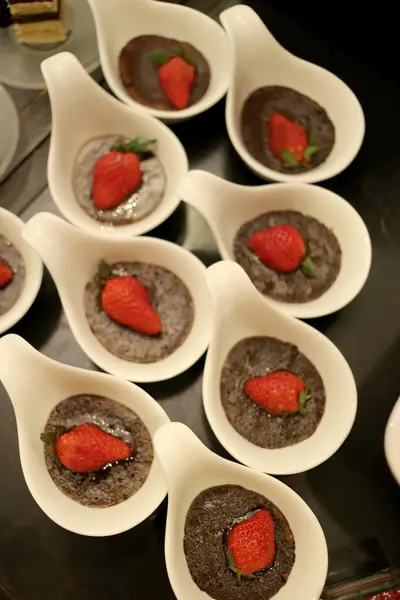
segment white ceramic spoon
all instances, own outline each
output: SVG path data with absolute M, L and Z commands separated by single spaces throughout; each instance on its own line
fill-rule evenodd
M 399 485 L 400 485 L 400 397 L 396 403 L 392 411 L 386 427 L 384 441 L 384 446 L 386 459 L 393 475 Z
M 294 536 L 296 547 L 296 556 L 294 565 L 287 582 L 275 597 L 280 600 L 318 600 L 326 579 L 328 559 L 326 541 L 321 527 L 314 514 L 302 499 L 286 485 L 274 478 L 251 470 L 222 458 L 208 450 L 192 432 L 185 425 L 178 423 L 171 423 L 159 429 L 154 438 L 154 445 L 167 477 L 169 499 L 165 543 L 165 553 L 167 570 L 171 585 L 178 600 L 203 600 L 211 597 L 200 590 L 191 578 L 184 552 L 183 543 L 186 515 L 193 500 L 204 490 L 213 486 L 228 485 L 237 485 L 259 493 L 275 504 L 282 512 L 288 521 Z
M 175 122 L 187 119 L 207 110 L 224 96 L 230 83 L 232 67 L 232 53 L 230 41 L 222 27 L 208 16 L 189 7 L 150 0 L 115 0 L 111 3 L 107 0 L 88 0 L 92 10 L 96 26 L 101 64 L 107 82 L 112 90 L 124 103 L 141 109 L 142 111 L 168 122 Z M 119 53 L 131 39 L 142 35 L 158 35 L 190 43 L 203 54 L 210 66 L 211 74 L 210 86 L 204 96 L 195 104 L 179 111 L 158 110 L 147 107 L 133 100 L 128 94 L 120 79 L 119 70 Z
M 212 318 L 212 309 L 210 295 L 206 279 L 206 268 L 197 257 L 175 244 L 166 241 L 148 237 L 119 240 L 105 239 L 99 236 L 87 234 L 73 227 L 57 217 L 48 213 L 42 213 L 34 216 L 25 227 L 23 235 L 42 257 L 56 284 L 71 329 L 78 343 L 94 363 L 109 373 L 132 381 L 141 382 L 164 380 L 177 375 L 192 366 L 206 350 L 211 336 Z M 194 321 L 188 336 L 179 348 L 165 358 L 157 362 L 146 364 L 130 362 L 113 355 L 101 345 L 90 329 L 85 313 L 84 304 L 84 288 L 97 272 L 100 259 L 110 263 L 124 261 L 132 262 L 137 261 L 161 266 L 171 271 L 186 284 L 194 303 Z
M 250 169 L 264 179 L 285 182 L 317 182 L 330 178 L 344 170 L 356 156 L 362 143 L 365 131 L 365 121 L 361 106 L 356 96 L 344 82 L 327 70 L 295 56 L 282 47 L 272 35 L 255 12 L 249 6 L 238 5 L 221 12 L 220 19 L 233 44 L 234 62 L 234 71 L 233 82 L 228 91 L 226 110 L 226 122 L 229 136 L 233 145 L 240 156 Z M 317 168 L 298 174 L 281 173 L 262 165 L 248 152 L 242 140 L 240 121 L 241 111 L 245 101 L 252 92 L 261 87 L 275 85 L 291 88 L 313 99 L 326 110 L 335 127 L 335 144 L 327 160 Z
M 63 52 L 43 61 L 42 70 L 50 97 L 52 113 L 52 132 L 48 163 L 48 183 L 51 194 L 60 212 L 72 223 L 89 231 L 106 234 L 116 237 L 122 235 L 140 235 L 154 228 L 166 219 L 177 207 L 180 201 L 177 191 L 178 182 L 188 169 L 187 156 L 181 143 L 171 130 L 159 121 L 119 102 L 94 82 L 79 62 L 72 54 Z M 142 219 L 130 224 L 111 227 L 105 226 L 88 215 L 79 205 L 73 189 L 73 167 L 79 151 L 90 139 L 113 134 L 134 138 L 157 139 L 155 152 L 164 167 L 167 179 L 164 197 L 154 211 Z
M 330 340 L 310 326 L 284 314 L 268 305 L 254 287 L 241 267 L 232 261 L 222 261 L 208 268 L 208 282 L 214 299 L 215 325 L 206 360 L 203 381 L 203 400 L 206 416 L 216 436 L 229 453 L 242 463 L 259 471 L 281 475 L 302 472 L 312 468 L 326 460 L 337 451 L 351 430 L 355 418 L 357 406 L 357 391 L 353 375 L 344 357 Z M 326 394 L 325 412 L 314 434 L 304 441 L 281 449 L 265 449 L 252 444 L 238 433 L 229 422 L 221 403 L 220 390 L 221 370 L 230 350 L 241 340 L 252 336 L 268 336 L 296 345 L 315 367 L 322 378 Z
M 321 187 L 304 184 L 272 184 L 260 186 L 243 186 L 231 183 L 207 172 L 199 171 L 190 171 L 182 181 L 180 188 L 180 195 L 184 201 L 198 210 L 207 220 L 216 240 L 219 252 L 224 260 L 235 260 L 233 248 L 235 238 L 241 226 L 247 222 L 266 212 L 293 210 L 315 218 L 332 229 L 339 242 L 342 252 L 341 269 L 335 282 L 323 295 L 316 299 L 305 303 L 292 303 L 279 301 L 266 296 L 262 296 L 271 306 L 298 318 L 315 318 L 337 311 L 354 299 L 364 285 L 370 271 L 372 250 L 368 231 L 361 217 L 349 203 L 336 194 Z
M 43 446 L 40 437 L 51 412 L 58 403 L 72 396 L 84 393 L 108 397 L 128 407 L 140 417 L 152 436 L 160 426 L 168 423 L 169 419 L 164 411 L 151 396 L 137 386 L 111 376 L 61 364 L 41 354 L 17 335 L 9 335 L 0 339 L 0 379 L 9 395 L 14 408 L 17 425 L 21 465 L 27 485 L 34 499 L 47 516 L 59 525 L 73 532 L 90 536 L 105 536 L 117 534 L 136 526 L 148 517 L 159 506 L 167 492 L 166 483 L 160 463 L 155 457 L 146 481 L 138 492 L 122 503 L 104 509 L 96 509 L 84 506 L 69 498 L 60 491 L 51 478 L 46 467 Z
M 0 208 L 0 235 L 4 236 L 20 253 L 25 265 L 25 279 L 19 297 L 9 310 L 0 316 L 0 335 L 15 325 L 26 313 L 33 303 L 39 291 L 41 285 L 43 274 L 43 265 L 39 256 L 31 246 L 23 239 L 22 232 L 24 224 L 17 216 L 3 208 Z

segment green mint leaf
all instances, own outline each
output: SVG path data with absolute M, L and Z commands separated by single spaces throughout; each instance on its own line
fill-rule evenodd
M 295 157 L 291 151 L 287 150 L 282 150 L 281 155 L 283 162 L 283 166 L 288 167 L 286 168 L 294 167 L 298 165 L 298 163 Z
M 309 146 L 317 146 L 317 144 L 314 135 L 312 131 L 311 130 L 308 134 L 308 142 Z
M 151 57 L 155 65 L 159 68 L 169 60 L 170 56 L 166 54 L 159 52 L 156 51 L 151 54 Z
M 155 139 L 151 139 L 147 140 L 138 137 L 134 139 L 126 142 L 122 142 L 114 145 L 109 149 L 112 151 L 116 151 L 135 154 L 140 157 L 144 153 L 149 150 L 150 146 L 157 142 Z
M 307 398 L 307 390 L 303 390 L 299 395 L 299 409 L 298 411 L 301 416 L 306 416 L 307 414 L 306 404 Z
M 304 154 L 303 155 L 306 162 L 307 163 L 309 162 L 313 154 L 314 154 L 320 150 L 320 149 L 318 146 L 314 145 L 310 145 L 304 150 Z
M 314 267 L 312 260 L 310 255 L 308 255 L 304 260 L 300 268 L 303 274 L 307 277 L 311 278 L 315 278 Z
M 183 58 L 190 64 L 194 67 L 197 68 L 196 62 L 194 60 L 184 49 L 180 49 L 178 53 L 175 55 L 179 56 Z

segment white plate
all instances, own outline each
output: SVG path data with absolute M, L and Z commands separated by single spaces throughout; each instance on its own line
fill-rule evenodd
M 11 97 L 4 87 L 0 85 L 0 178 L 5 173 L 11 162 L 17 147 L 20 131 L 18 114 L 13 101 Z
M 69 0 L 69 6 L 68 17 L 71 28 L 71 34 L 66 41 L 55 45 L 50 49 L 41 49 L 19 43 L 14 34 L 12 27 L 0 31 L 0 81 L 12 87 L 28 89 L 41 89 L 46 86 L 41 72 L 40 65 L 43 60 L 61 51 L 68 51 L 75 54 L 87 71 L 91 72 L 99 66 L 99 60 L 96 33 L 91 11 L 86 0 Z

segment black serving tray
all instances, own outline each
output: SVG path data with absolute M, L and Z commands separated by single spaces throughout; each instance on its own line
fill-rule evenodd
M 358 157 L 344 173 L 323 184 L 348 200 L 364 219 L 372 238 L 373 258 L 371 273 L 363 292 L 340 313 L 311 322 L 340 348 L 353 370 L 359 393 L 359 409 L 352 432 L 340 450 L 325 463 L 306 473 L 280 478 L 301 495 L 318 517 L 326 535 L 330 559 L 326 598 L 339 583 L 400 567 L 400 492 L 387 467 L 383 449 L 384 428 L 400 390 L 400 124 L 398 116 L 400 85 L 398 72 L 377 59 L 374 44 L 385 43 L 386 35 L 382 28 L 370 44 L 358 51 L 365 38 L 365 29 L 354 27 L 350 46 L 326 22 L 326 17 L 315 15 L 307 20 L 299 7 L 293 11 L 289 3 L 272 0 L 248 0 L 274 34 L 290 51 L 330 69 L 352 87 L 363 105 L 367 126 L 366 139 Z M 0 597 L 22 600 L 127 600 L 172 600 L 174 596 L 167 578 L 163 549 L 167 501 L 144 523 L 132 530 L 112 538 L 86 538 L 64 531 L 45 516 L 29 494 L 21 472 L 14 415 L 7 395 L 0 385 Z M 255 185 L 262 183 L 251 174 L 232 149 L 225 129 L 224 106 L 223 101 L 205 114 L 173 127 L 188 152 L 191 168 L 202 168 L 239 183 Z M 39 295 L 28 315 L 13 329 L 42 352 L 62 362 L 91 369 L 95 368 L 76 344 L 66 323 L 55 286 L 47 273 Z M 215 452 L 227 456 L 209 428 L 202 408 L 201 391 L 204 358 L 187 372 L 171 381 L 142 386 L 159 401 L 171 419 L 184 422 Z M 182 204 L 169 220 L 151 234 L 171 240 L 192 250 L 208 265 L 219 259 L 210 230 L 199 215 Z M 27 191 L 38 162 L 22 164 L 23 171 L 13 194 L 9 177 L 0 188 L 0 203 L 26 219 L 42 210 L 56 211 L 47 190 L 26 202 Z M 194 0 L 188 3 L 215 16 L 232 1 Z M 39 382 L 32 381 L 32 403 L 40 392 Z M 375 9 L 381 22 L 380 4 Z M 43 143 L 36 152 L 43 154 Z M 335 16 L 336 28 L 341 19 Z

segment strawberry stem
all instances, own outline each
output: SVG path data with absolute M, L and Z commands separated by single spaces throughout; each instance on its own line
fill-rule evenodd
M 125 153 L 131 153 L 135 154 L 140 158 L 143 154 L 149 150 L 149 147 L 156 143 L 156 139 L 148 139 L 148 140 L 138 137 L 127 142 L 123 142 L 113 145 L 110 149 L 110 151 L 117 151 Z

